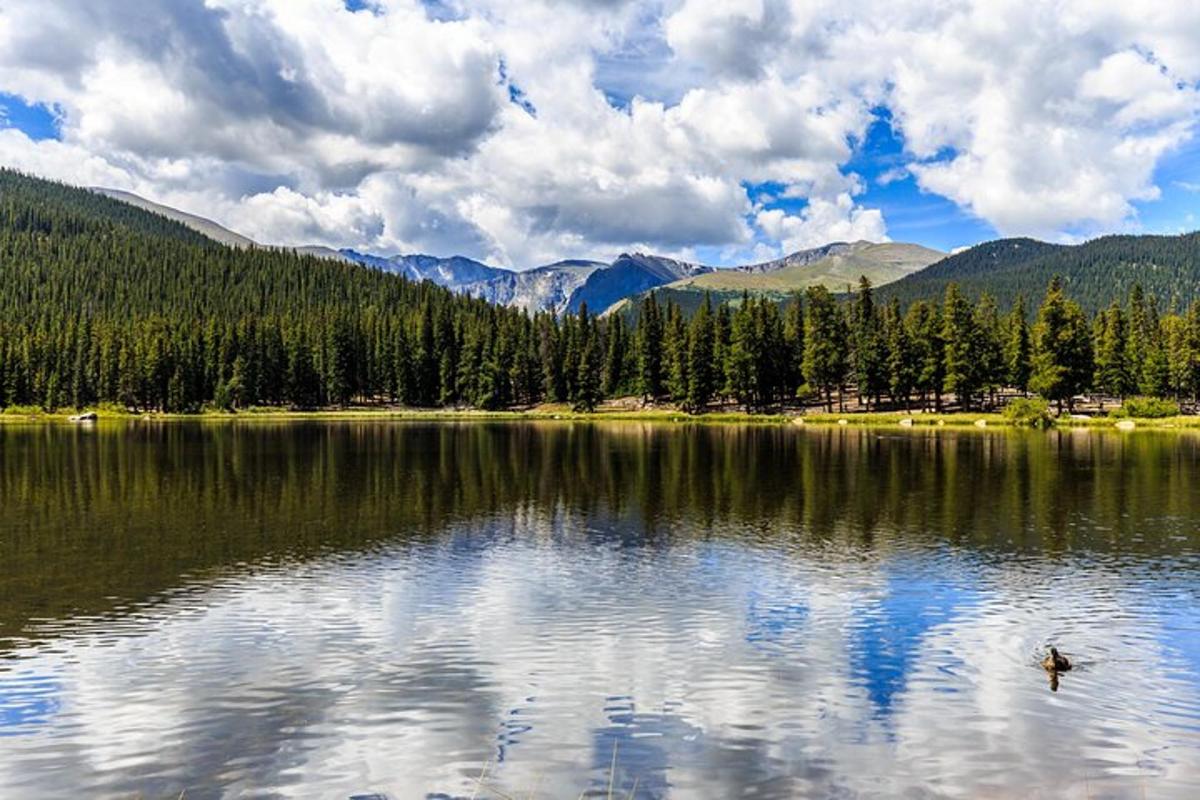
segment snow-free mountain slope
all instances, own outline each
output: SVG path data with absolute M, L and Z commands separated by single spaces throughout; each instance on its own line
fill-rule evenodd
M 249 238 L 228 229 L 208 219 L 172 208 L 146 199 L 130 192 L 94 186 L 93 191 L 178 222 L 220 243 L 235 247 L 248 248 L 257 246 L 255 242 Z

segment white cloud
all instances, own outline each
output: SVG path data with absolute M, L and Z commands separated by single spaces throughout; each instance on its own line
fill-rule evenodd
M 780 209 L 763 210 L 757 213 L 756 223 L 767 236 L 782 243 L 783 250 L 788 252 L 816 247 L 834 241 L 888 241 L 886 227 L 881 211 L 856 205 L 848 193 L 841 193 L 833 201 L 815 197 L 797 214 L 788 214 Z
M 417 0 L 390 0 L 370 12 L 350 13 L 340 0 L 150 0 L 135 6 L 114 0 L 77 4 L 6 0 L 0 8 L 0 90 L 61 109 L 62 142 L 32 142 L 11 129 L 0 134 L 2 162 L 77 183 L 113 185 L 207 216 L 266 241 L 293 244 L 309 241 L 393 251 L 460 252 L 522 267 L 567 255 L 604 257 L 633 246 L 680 254 L 702 245 L 733 253 L 887 236 L 886 221 L 863 194 L 869 184 L 846 167 L 878 107 L 887 107 L 906 148 L 907 160 L 874 180 L 880 186 L 906 174 L 1006 233 L 1059 237 L 1127 227 L 1135 218 L 1133 202 L 1156 198 L 1155 167 L 1194 132 L 1198 108 L 1200 6 L 1164 1 L 1139 10 L 1115 0 L 894 2 L 651 0 L 482 0 L 473 4 L 443 0 L 434 13 Z M 769 182 L 783 187 L 775 195 L 808 201 L 800 214 L 756 207 L 746 188 Z M 509 102 L 510 82 L 534 112 Z

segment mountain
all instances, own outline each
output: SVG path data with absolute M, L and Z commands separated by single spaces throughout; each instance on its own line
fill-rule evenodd
M 608 267 L 594 271 L 573 294 L 567 304 L 566 311 L 577 312 L 585 302 L 592 311 L 597 313 L 632 295 L 682 279 L 711 272 L 713 268 L 656 256 L 637 253 L 621 255 Z
M 389 272 L 401 274 L 414 280 L 429 280 L 441 286 L 495 303 L 518 307 L 530 311 L 577 312 L 584 302 L 592 310 L 601 310 L 629 295 L 683 278 L 709 272 L 711 268 L 646 254 L 623 254 L 610 264 L 586 260 L 566 260 L 524 271 L 517 271 L 494 267 L 460 256 L 442 258 L 426 255 L 401 255 L 386 257 L 342 249 L 343 255 L 359 263 Z
M 987 291 L 1004 309 L 1023 293 L 1031 310 L 1037 306 L 1053 276 L 1061 276 L 1068 295 L 1091 313 L 1127 296 L 1134 284 L 1138 284 L 1165 309 L 1172 301 L 1184 306 L 1200 298 L 1200 233 L 1171 236 L 1143 235 L 1109 235 L 1076 245 L 1056 245 L 1023 238 L 999 240 L 985 243 L 948 257 L 919 272 L 881 288 L 877 295 L 882 302 L 894 296 L 906 304 L 920 298 L 940 298 L 950 282 L 957 283 L 967 296 L 975 298 Z
M 463 292 L 493 303 L 517 307 L 532 312 L 542 311 L 563 312 L 576 292 L 594 272 L 609 266 L 600 262 L 581 260 L 567 260 L 521 272 L 509 272 L 491 279 L 462 287 Z
M 857 284 L 861 276 L 866 276 L 876 286 L 893 282 L 918 271 L 944 258 L 947 254 L 915 244 L 893 243 L 875 243 L 860 241 L 853 243 L 833 243 L 820 248 L 799 252 L 778 260 L 756 265 L 715 271 L 671 284 L 671 288 L 732 292 L 750 291 L 756 293 L 789 292 L 815 285 L 823 285 L 831 289 L 841 288 L 848 284 Z
M 355 260 L 350 258 L 340 251 L 324 246 L 314 245 L 289 248 L 299 255 L 306 255 L 319 258 L 337 260 L 345 262 L 352 262 Z
M 778 259 L 757 264 L 734 267 L 733 271 L 748 273 L 762 273 L 775 272 L 790 267 L 806 265 L 830 256 L 847 252 L 854 246 L 845 242 L 833 242 L 820 247 L 798 251 Z
M 0 407 L 36 405 L 51 410 L 114 403 L 133 410 L 192 411 L 210 405 L 227 409 L 265 405 L 315 407 L 399 401 L 411 406 L 464 405 L 494 408 L 541 403 L 544 397 L 534 329 L 523 313 L 380 270 L 282 248 L 225 246 L 164 215 L 91 191 L 50 182 L 0 168 Z M 469 361 L 505 348 L 512 362 Z M 437 335 L 445 324 L 463 337 Z
M 918 272 L 943 258 L 946 254 L 916 244 L 859 242 L 834 242 L 821 247 L 797 252 L 771 262 L 711 271 L 679 280 L 655 289 L 661 301 L 678 303 L 687 314 L 700 306 L 707 293 L 715 303 L 737 300 L 743 292 L 785 299 L 794 292 L 817 284 L 836 290 L 857 284 L 860 276 L 866 276 L 878 287 Z M 619 302 L 609 310 L 629 313 L 642 298 L 638 295 Z
M 462 256 L 455 256 L 444 258 L 426 255 L 401 255 L 388 259 L 399 268 L 395 270 L 404 274 L 409 273 L 453 290 L 460 290 L 465 286 L 501 277 L 511 271 L 500 268 L 492 267 Z
M 253 240 L 232 231 L 210 220 L 150 201 L 130 192 L 93 186 L 92 191 L 150 212 L 182 224 L 221 244 L 242 248 L 249 248 L 257 246 Z

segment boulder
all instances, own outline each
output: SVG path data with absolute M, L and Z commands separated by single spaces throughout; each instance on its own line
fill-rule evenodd
M 73 423 L 78 423 L 95 422 L 98 418 L 96 412 L 87 412 L 76 415 L 69 416 L 69 421 Z

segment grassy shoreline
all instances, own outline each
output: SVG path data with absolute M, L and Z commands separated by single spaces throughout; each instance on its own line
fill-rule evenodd
M 723 411 L 694 415 L 668 408 L 636 409 L 609 407 L 590 412 L 574 412 L 567 407 L 543 406 L 534 409 L 509 411 L 385 408 L 357 408 L 302 411 L 274 408 L 252 408 L 235 413 L 208 411 L 193 414 L 135 413 L 108 408 L 91 409 L 101 422 L 189 422 L 386 421 L 505 421 L 646 422 L 680 424 L 725 424 L 890 427 L 1014 428 L 1021 426 L 997 413 L 947 412 L 943 413 L 863 412 L 831 413 L 826 412 L 753 414 L 741 411 Z M 1117 429 L 1118 422 L 1133 422 L 1133 430 L 1200 429 L 1200 414 L 1162 418 L 1122 420 L 1110 417 L 1060 418 L 1054 427 L 1078 429 Z M 76 411 L 47 412 L 29 408 L 14 408 L 0 412 L 0 424 L 67 424 Z

